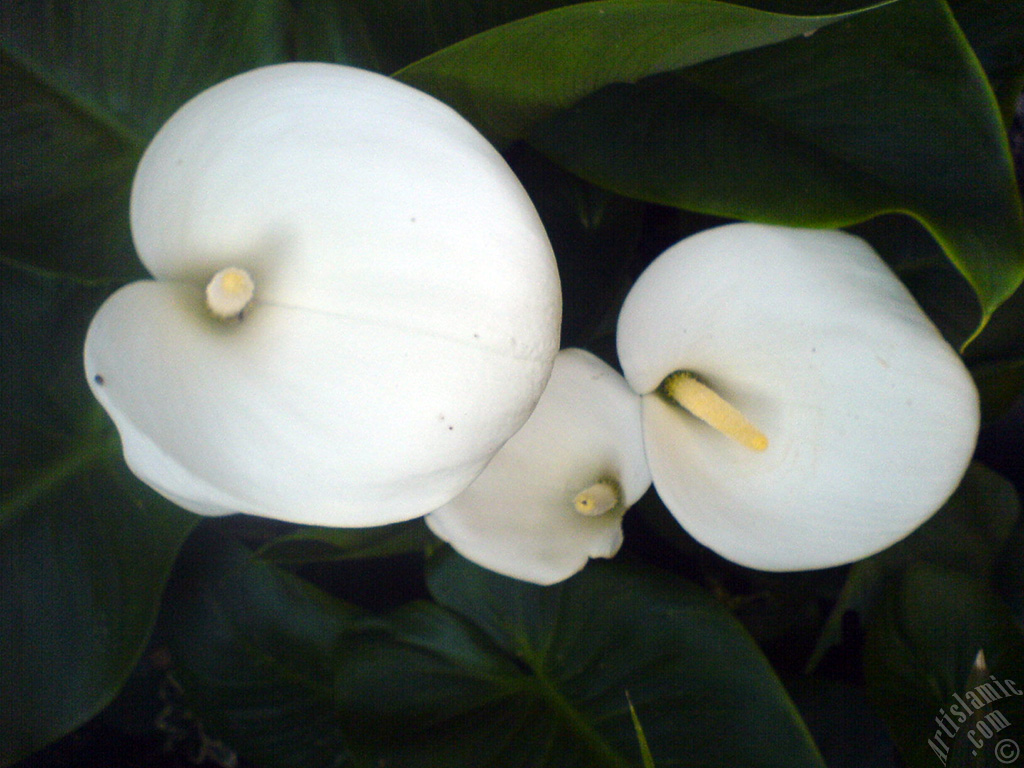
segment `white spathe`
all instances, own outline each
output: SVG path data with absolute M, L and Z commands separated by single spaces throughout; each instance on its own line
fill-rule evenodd
M 339 65 L 292 63 L 252 70 L 207 90 L 183 106 L 157 134 L 139 164 L 131 195 L 131 229 L 139 257 L 156 280 L 131 283 L 111 296 L 92 321 L 84 350 L 89 385 L 120 431 L 127 462 L 140 478 L 186 509 L 205 514 L 243 512 L 316 525 L 372 526 L 416 517 L 442 505 L 468 485 L 499 447 L 526 421 L 546 383 L 558 347 L 561 301 L 556 264 L 543 227 L 525 192 L 500 155 L 465 119 L 434 98 L 381 75 Z M 216 273 L 238 269 L 218 291 L 244 295 L 244 275 L 252 279 L 252 297 L 236 320 L 230 306 L 217 318 L 207 305 L 206 287 Z
M 620 314 L 616 343 L 626 379 L 643 398 L 645 445 L 656 491 L 689 534 L 726 558 L 751 568 L 782 571 L 830 567 L 867 557 L 904 537 L 935 512 L 956 488 L 973 453 L 979 426 L 978 393 L 966 368 L 894 274 L 865 241 L 842 232 L 806 230 L 751 224 L 731 224 L 702 232 L 671 247 L 648 267 L 631 289 Z M 769 439 L 766 451 L 756 452 L 721 434 L 662 397 L 656 390 L 666 377 L 679 370 L 693 372 L 737 409 Z
M 508 576 L 540 584 L 556 583 L 580 571 L 591 557 L 612 557 L 622 545 L 622 516 L 649 488 L 651 480 L 644 455 L 639 398 L 628 386 L 622 376 L 590 352 L 568 348 L 557 355 L 549 383 L 529 421 L 505 445 L 476 480 L 454 500 L 425 518 L 430 529 L 464 556 L 482 566 Z M 603 514 L 583 515 L 573 506 L 576 495 L 595 484 L 610 481 L 619 490 L 620 504 Z

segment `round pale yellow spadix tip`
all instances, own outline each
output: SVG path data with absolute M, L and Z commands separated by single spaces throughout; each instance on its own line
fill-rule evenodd
M 738 410 L 692 374 L 684 371 L 672 374 L 663 382 L 662 389 L 666 396 L 721 433 L 750 449 L 761 452 L 767 449 L 769 443 L 767 437 L 744 417 Z
M 621 504 L 621 494 L 617 484 L 605 480 L 593 484 L 576 495 L 573 502 L 575 511 L 584 516 L 598 516 L 610 511 Z
M 218 318 L 223 320 L 238 318 L 254 296 L 255 290 L 254 281 L 247 271 L 236 267 L 228 267 L 217 272 L 210 281 L 206 288 L 206 299 L 209 310 Z

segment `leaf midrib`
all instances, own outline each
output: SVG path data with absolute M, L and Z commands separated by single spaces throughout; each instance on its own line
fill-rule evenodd
M 529 670 L 531 674 L 523 678 L 523 688 L 539 698 L 543 703 L 576 738 L 581 745 L 588 751 L 594 760 L 593 768 L 636 768 L 635 764 L 625 758 L 613 748 L 597 729 L 590 723 L 579 709 L 564 695 L 555 682 L 547 673 L 544 662 L 546 651 L 536 652 L 522 636 L 518 641 L 518 658 Z
M 7 525 L 18 519 L 29 508 L 34 504 L 68 483 L 74 477 L 104 460 L 110 459 L 116 456 L 120 443 L 116 434 L 110 433 L 101 436 L 80 440 L 66 453 L 43 467 L 28 480 L 22 483 L 19 488 L 4 498 L 0 511 L 0 523 Z
M 4 44 L 0 49 L 0 55 L 14 69 L 39 88 L 49 94 L 59 104 L 99 130 L 108 134 L 131 149 L 140 152 L 146 147 L 146 139 L 119 118 L 113 110 L 93 96 L 81 93 L 67 86 L 67 79 L 59 76 L 9 44 Z

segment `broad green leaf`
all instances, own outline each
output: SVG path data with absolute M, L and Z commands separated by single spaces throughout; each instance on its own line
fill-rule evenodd
M 988 77 L 1002 109 L 1005 125 L 1010 125 L 1016 102 L 1024 85 L 1024 4 L 1002 0 L 947 0 L 948 4 Z M 862 0 L 737 0 L 737 5 L 778 13 L 801 15 L 822 14 L 834 14 L 851 11 L 866 6 Z
M 163 0 L 111 0 L 104 3 L 12 0 L 0 6 L 0 65 L 4 82 L 0 123 L 0 164 L 4 169 L 0 207 L 0 250 L 7 259 L 89 279 L 106 278 L 122 280 L 140 271 L 133 257 L 127 225 L 127 199 L 134 167 L 149 138 L 172 111 L 197 92 L 240 71 L 285 58 L 284 25 L 287 10 L 282 0 L 221 0 L 202 4 Z
M 347 755 L 334 706 L 332 654 L 356 610 L 332 599 L 306 582 L 256 558 L 238 544 L 220 536 L 213 525 L 200 530 L 188 546 L 169 586 L 161 623 L 168 637 L 174 661 L 174 674 L 183 687 L 189 707 L 198 714 L 204 729 L 262 768 L 324 768 L 346 764 Z
M 1014 763 L 1005 759 L 1009 745 L 998 746 L 1003 738 L 1015 739 L 1019 747 L 1024 731 L 1024 697 L 1019 686 L 1024 678 L 1024 636 L 1005 603 L 999 600 L 983 580 L 956 571 L 923 565 L 909 569 L 890 589 L 869 627 L 865 652 L 865 671 L 870 696 L 885 720 L 908 768 L 933 768 L 936 764 L 986 766 Z
M 978 463 L 972 463 L 959 487 L 939 511 L 909 536 L 874 556 L 853 564 L 848 573 L 846 583 L 821 633 L 817 646 L 808 663 L 808 671 L 815 667 L 829 648 L 840 641 L 843 617 L 852 610 L 864 616 L 874 607 L 887 582 L 916 563 L 928 563 L 984 579 L 992 575 L 997 561 L 1020 515 L 1020 501 L 1012 484 L 999 474 Z
M 1019 519 L 1018 524 L 1010 536 L 996 565 L 992 580 L 993 587 L 1000 596 L 1010 607 L 1019 625 L 1024 626 L 1024 519 Z M 993 455 L 1000 455 L 1010 472 L 1016 464 L 1014 460 L 1019 454 L 1020 435 L 1018 419 L 1015 426 L 1012 421 L 1008 421 L 1005 429 L 999 437 L 1001 444 L 993 442 Z M 1016 475 L 1017 487 L 1024 487 L 1024 472 L 1017 468 Z M 1017 410 L 1017 415 L 1024 415 L 1024 401 L 1021 401 Z
M 154 623 L 164 584 L 179 547 L 198 518 L 175 508 L 138 483 L 125 469 L 116 438 L 92 405 L 81 371 L 80 352 L 85 317 L 95 305 L 98 292 L 4 268 L 0 269 L 3 286 L 2 314 L 3 494 L 0 510 L 0 702 L 0 765 L 24 757 L 83 724 L 113 700 L 141 654 Z
M 271 563 L 296 565 L 308 563 L 381 557 L 422 551 L 427 544 L 434 540 L 422 519 L 374 528 L 356 529 L 304 526 L 284 535 L 277 537 L 259 549 L 258 556 Z
M 337 705 L 347 722 L 351 749 L 368 765 L 528 768 L 641 766 L 641 752 L 629 706 L 631 699 L 658 768 L 681 766 L 819 766 L 820 757 L 770 666 L 733 617 L 705 591 L 673 577 L 597 562 L 563 584 L 544 588 L 494 575 L 445 550 L 431 568 L 428 582 L 437 604 L 413 604 L 387 618 L 366 620 L 363 632 L 351 634 L 337 660 Z
M 808 727 L 815 739 L 829 768 L 895 768 L 894 759 L 895 748 L 888 734 L 884 723 L 868 702 L 862 682 L 850 683 L 837 679 L 834 668 L 828 675 L 790 677 L 785 679 L 787 690 L 802 714 Z M 852 653 L 846 655 L 846 663 L 859 669 L 860 658 Z
M 105 289 L 80 287 L 69 281 L 48 278 L 0 263 L 0 339 L 0 385 L 4 407 L 0 411 L 0 424 L 5 438 L 0 443 L 0 477 L 2 481 L 0 524 L 6 524 L 67 482 L 76 472 L 117 453 L 116 442 L 105 426 L 104 418 L 86 386 L 81 359 L 86 323 L 105 296 Z
M 156 497 L 126 473 L 119 457 L 80 468 L 59 491 L 40 497 L 31 510 L 0 529 L 0 700 L 5 704 L 0 710 L 0 765 L 19 760 L 85 723 L 114 699 L 143 651 L 154 622 L 165 582 L 178 549 L 197 519 Z
M 529 138 L 536 147 L 580 176 L 625 195 L 723 216 L 800 226 L 831 227 L 848 225 L 885 212 L 908 212 L 924 224 L 971 285 L 981 302 L 983 323 L 1024 279 L 1024 223 L 1006 138 L 991 90 L 976 60 L 942 0 L 905 0 L 873 9 L 779 45 L 739 53 L 639 82 L 608 87 L 539 125 Z
M 1009 125 L 1014 105 L 1024 83 L 1024 4 L 1002 0 L 946 0 L 957 22 L 985 70 L 1003 109 L 1005 123 Z M 795 14 L 834 13 L 851 10 L 859 5 L 855 0 L 739 0 L 738 4 L 774 12 Z
M 969 348 L 967 357 L 969 366 L 981 393 L 983 423 L 990 423 L 1003 418 L 1024 391 L 1024 286 L 997 309 L 985 330 Z
M 449 103 L 493 141 L 503 143 L 526 136 L 532 126 L 611 83 L 632 83 L 651 75 L 670 71 L 733 53 L 801 36 L 845 18 L 846 14 L 802 17 L 768 13 L 712 0 L 601 0 L 552 9 L 496 27 L 444 48 L 398 71 L 394 76 Z
M 292 30 L 294 57 L 300 61 L 323 61 L 354 66 L 378 72 L 387 72 L 382 66 L 373 30 L 366 22 L 364 13 L 351 0 L 306 0 L 297 4 L 293 15 Z
M 175 661 L 175 673 L 207 732 L 263 767 L 344 765 L 351 748 L 354 764 L 488 768 L 639 766 L 642 757 L 626 694 L 631 697 L 657 768 L 690 765 L 820 767 L 818 754 L 769 665 L 733 618 L 712 598 L 688 583 L 607 564 L 592 567 L 563 586 L 545 589 L 495 576 L 447 552 L 433 569 L 429 583 L 439 603 L 414 602 L 387 616 L 361 615 L 300 580 L 222 540 L 213 524 L 192 539 L 169 588 L 164 617 Z
M 970 367 L 982 397 L 982 413 L 983 425 L 1007 416 L 1024 391 L 1024 356 L 1012 360 L 978 364 Z M 1019 304 L 1024 308 L 1024 300 Z M 1024 319 L 1024 314 L 1019 315 Z M 1004 304 L 1000 309 L 1008 305 Z
M 987 74 L 1001 107 L 1004 123 L 1009 126 L 1019 97 L 1024 86 L 1024 4 L 997 0 L 949 0 L 949 5 L 973 50 Z
M 384 73 L 393 72 L 440 49 L 497 26 L 556 7 L 572 4 L 572 0 L 478 0 L 455 2 L 448 0 L 418 0 L 414 4 L 404 0 L 300 0 L 293 22 L 295 57 L 299 60 L 322 60 L 353 65 Z

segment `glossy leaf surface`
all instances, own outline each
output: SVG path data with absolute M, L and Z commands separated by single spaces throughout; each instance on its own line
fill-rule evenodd
M 496 576 L 448 552 L 441 554 L 429 573 L 429 585 L 438 605 L 413 605 L 386 619 L 369 621 L 341 656 L 337 686 L 340 707 L 351 720 L 352 750 L 366 759 L 404 765 L 545 766 L 639 766 L 641 755 L 626 693 L 633 703 L 656 766 L 745 765 L 812 766 L 822 763 L 777 680 L 735 620 L 704 592 L 690 584 L 613 564 L 593 563 L 571 580 L 547 589 Z M 733 735 L 726 741 L 716 736 L 723 728 Z M 429 686 L 408 685 L 414 680 L 431 681 Z
M 612 83 L 631 83 L 645 77 L 708 61 L 724 55 L 786 40 L 839 21 L 844 15 L 805 17 L 772 14 L 717 1 L 682 2 L 603 0 L 565 6 L 499 26 L 449 46 L 400 70 L 394 76 L 451 104 L 492 140 L 502 143 L 525 136 L 533 125 Z
M 269 767 L 342 765 L 350 750 L 356 764 L 483 766 L 640 766 L 641 750 L 626 694 L 630 697 L 657 767 L 698 765 L 821 766 L 819 756 L 777 679 L 743 630 L 714 599 L 693 585 L 612 564 L 593 565 L 562 586 L 542 588 L 491 574 L 446 550 L 432 566 L 428 583 L 437 603 L 413 602 L 384 617 L 362 614 L 229 543 L 198 536 L 173 583 L 167 612 L 177 670 L 188 700 L 212 736 L 232 745 L 242 755 Z M 725 726 L 742 737 L 721 741 L 714 733 Z
M 531 134 L 531 143 L 573 172 L 625 195 L 718 215 L 797 226 L 844 226 L 890 210 L 910 213 L 924 223 L 975 290 L 986 317 L 1018 287 L 1024 274 L 1024 224 L 1002 124 L 985 77 L 947 9 L 939 0 L 908 0 L 878 8 L 779 45 L 736 54 L 639 82 L 610 86 L 546 121 Z
M 3 380 L 3 505 L 0 509 L 0 692 L 0 764 L 23 757 L 83 724 L 113 699 L 134 667 L 150 634 L 166 579 L 178 550 L 197 518 L 170 505 L 137 482 L 124 468 L 117 442 L 91 409 L 82 409 L 86 396 L 77 355 L 67 355 L 80 344 L 82 316 L 96 300 L 64 282 L 42 279 L 3 267 L 2 358 Z M 47 333 L 59 322 L 66 334 Z
M 998 746 L 1001 739 L 1021 736 L 1024 719 L 1024 695 L 1019 684 L 1024 678 L 1024 636 L 1008 608 L 981 579 L 931 566 L 915 566 L 891 586 L 868 634 L 865 665 L 869 694 L 884 718 L 909 768 L 926 768 L 945 756 L 951 765 L 981 765 L 1012 764 L 1013 745 Z M 985 719 L 997 711 L 1002 719 Z
M 268 767 L 312 768 L 344 764 L 347 755 L 333 705 L 332 654 L 355 609 L 336 601 L 305 582 L 255 558 L 239 544 L 208 531 L 186 550 L 170 588 L 164 619 L 178 676 L 190 707 L 196 711 L 208 732 L 230 744 L 241 756 Z
M 93 4 L 48 1 L 5 3 L 0 15 L 0 64 L 5 82 L 0 123 L 0 160 L 5 176 L 0 204 L 0 250 L 6 258 L 94 280 L 123 278 L 139 273 L 133 261 L 127 222 L 128 191 L 139 156 L 155 130 L 187 98 L 230 75 L 284 58 L 284 5 L 276 0 L 229 0 L 204 6 L 167 0 L 143 3 L 124 0 Z

